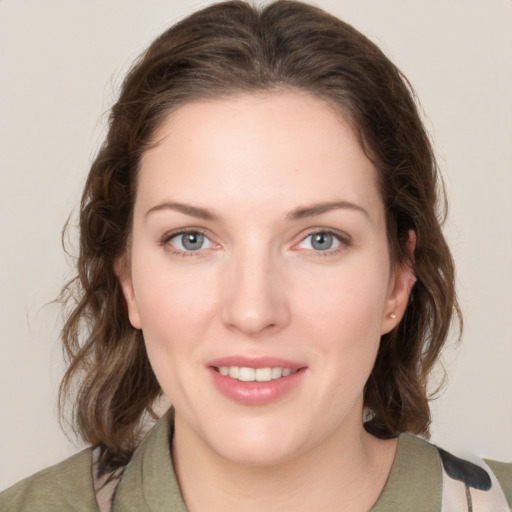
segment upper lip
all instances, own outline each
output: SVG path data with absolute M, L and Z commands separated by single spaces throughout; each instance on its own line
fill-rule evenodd
M 219 368 L 220 367 L 232 367 L 230 366 L 255 368 L 253 369 L 272 367 L 287 368 L 297 370 L 304 367 L 305 365 L 300 363 L 281 358 L 268 356 L 252 357 L 233 355 L 234 356 L 229 356 L 218 358 L 209 362 L 207 366 Z

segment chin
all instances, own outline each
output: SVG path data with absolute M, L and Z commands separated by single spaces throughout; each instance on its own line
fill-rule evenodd
M 253 418 L 253 421 L 236 422 L 239 424 L 235 428 L 221 429 L 224 431 L 219 435 L 214 435 L 214 442 L 208 443 L 219 456 L 235 464 L 258 467 L 278 465 L 298 456 L 307 449 L 306 444 L 309 440 L 300 435 L 295 428 L 290 428 L 290 423 L 283 425 L 274 421 L 270 422 L 264 421 L 255 422 Z
M 272 440 L 270 443 L 232 443 L 231 446 L 222 446 L 222 452 L 218 453 L 224 459 L 236 465 L 252 467 L 266 467 L 279 465 L 294 458 L 295 450 L 286 448 Z

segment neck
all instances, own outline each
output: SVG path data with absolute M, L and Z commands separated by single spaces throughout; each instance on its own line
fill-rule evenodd
M 234 463 L 213 452 L 195 438 L 182 431 L 178 421 L 173 442 L 173 462 L 187 508 L 191 512 L 240 512 L 293 510 L 297 512 L 315 510 L 319 512 L 337 510 L 358 512 L 370 510 L 380 495 L 391 469 L 397 446 L 396 440 L 386 441 L 380 440 L 367 433 L 362 426 L 349 432 L 336 432 L 320 445 L 291 459 L 270 465 L 251 465 Z

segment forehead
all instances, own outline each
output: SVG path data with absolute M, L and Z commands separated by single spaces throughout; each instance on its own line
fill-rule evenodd
M 176 199 L 189 202 L 204 202 L 211 206 L 219 206 L 226 201 L 255 206 L 275 203 L 284 208 L 293 208 L 300 204 L 341 200 L 371 204 L 379 201 L 375 168 L 365 155 L 350 124 L 325 101 L 305 93 L 281 92 L 245 95 L 214 100 L 193 101 L 182 106 L 170 115 L 155 134 L 155 145 L 142 156 L 139 180 L 138 202 L 149 203 L 165 199 Z

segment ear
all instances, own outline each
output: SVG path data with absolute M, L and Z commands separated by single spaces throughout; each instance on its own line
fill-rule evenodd
M 137 306 L 131 273 L 126 256 L 121 256 L 114 261 L 114 271 L 120 284 L 126 303 L 130 322 L 134 328 L 141 329 L 141 321 Z
M 407 307 L 410 293 L 416 281 L 413 268 L 414 262 L 414 253 L 416 245 L 416 235 L 413 230 L 409 230 L 408 237 L 405 247 L 407 257 L 405 261 L 396 264 L 389 286 L 389 293 L 384 310 L 381 325 L 381 335 L 385 334 L 389 332 L 398 325 L 404 314 Z

